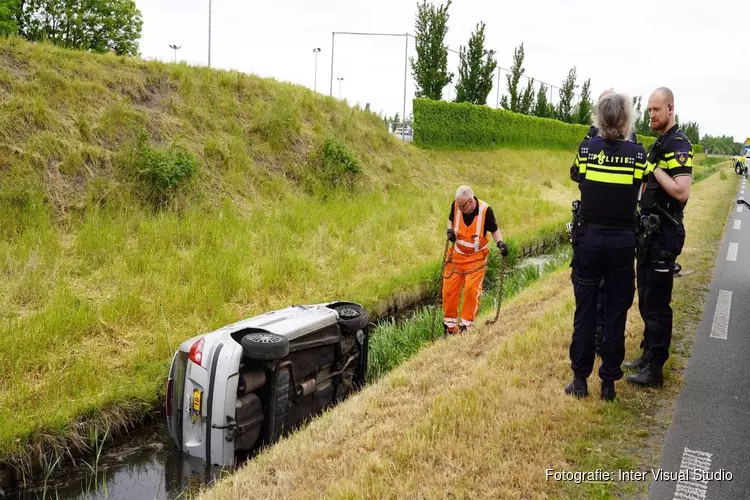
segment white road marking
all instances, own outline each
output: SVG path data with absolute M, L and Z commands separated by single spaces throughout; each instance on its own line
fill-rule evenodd
M 710 337 L 725 340 L 727 339 L 729 322 L 731 310 L 732 291 L 720 290 L 717 303 Z
M 733 229 L 738 230 L 742 229 L 741 228 L 741 219 L 735 219 L 734 221 L 734 225 Z
M 680 479 L 677 483 L 673 500 L 701 500 L 706 498 L 708 485 L 709 481 L 703 480 L 689 480 L 699 474 L 708 473 L 710 469 L 712 460 L 711 461 L 712 454 L 700 451 L 684 448 L 682 459 L 680 466 L 680 476 L 687 476 L 688 480 Z
M 737 260 L 738 248 L 738 243 L 736 242 L 730 242 L 729 245 L 727 256 L 727 261 L 734 262 L 738 261 Z
M 727 261 L 734 262 L 738 261 L 737 260 L 738 250 L 739 244 L 738 242 L 730 242 L 729 244 L 727 256 Z
M 743 212 L 743 205 L 738 205 L 737 208 L 737 212 L 739 213 Z

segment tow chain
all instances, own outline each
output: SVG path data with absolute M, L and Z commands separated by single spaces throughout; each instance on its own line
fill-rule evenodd
M 456 265 L 452 258 L 454 249 L 450 244 L 450 240 L 446 240 L 443 255 L 439 284 L 434 306 L 435 314 L 435 319 L 431 320 L 430 336 L 430 340 L 434 342 L 435 336 L 435 325 L 440 322 L 441 316 L 440 312 L 441 310 L 440 306 L 441 302 L 443 282 L 454 275 L 461 275 L 465 276 L 473 274 L 487 268 L 486 262 L 476 268 L 466 271 L 460 271 L 456 270 Z M 505 276 L 506 259 L 501 256 L 501 264 L 500 281 L 498 291 L 498 303 L 495 316 L 492 320 L 488 320 L 484 325 L 492 325 L 498 320 L 502 301 Z M 446 267 L 450 262 L 451 266 L 449 274 L 445 274 Z M 447 330 L 443 335 L 447 337 Z

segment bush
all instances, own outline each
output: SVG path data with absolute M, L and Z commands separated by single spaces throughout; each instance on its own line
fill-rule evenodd
M 419 98 L 414 100 L 414 143 L 423 146 L 474 149 L 484 149 L 505 146 L 525 148 L 556 149 L 575 150 L 588 131 L 587 125 L 570 124 L 548 118 L 542 118 L 516 113 L 502 109 L 498 110 L 468 103 L 452 103 Z M 656 138 L 639 136 L 639 141 L 647 148 L 654 142 Z
M 353 152 L 349 149 L 347 145 L 334 138 L 327 137 L 314 156 L 313 161 L 319 180 L 328 188 L 334 189 L 340 186 L 344 186 L 349 189 L 353 189 L 362 172 L 362 169 L 359 161 Z
M 142 130 L 138 137 L 137 156 L 137 168 L 138 176 L 146 185 L 148 190 L 147 195 L 153 200 L 162 203 L 171 197 L 176 191 L 189 182 L 198 170 L 198 162 L 193 154 L 173 144 L 166 150 L 153 149 L 150 144 L 150 137 L 146 131 Z

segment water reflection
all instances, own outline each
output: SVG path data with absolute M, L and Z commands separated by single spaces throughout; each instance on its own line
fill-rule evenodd
M 186 456 L 170 444 L 165 424 L 155 423 L 145 432 L 141 431 L 124 442 L 110 446 L 103 451 L 98 463 L 94 456 L 79 461 L 73 466 L 69 464 L 52 473 L 46 482 L 42 481 L 14 491 L 6 491 L 6 498 L 16 500 L 59 499 L 63 500 L 136 499 L 170 500 L 188 498 L 203 486 L 211 484 L 229 472 L 219 467 L 207 467 L 200 458 Z

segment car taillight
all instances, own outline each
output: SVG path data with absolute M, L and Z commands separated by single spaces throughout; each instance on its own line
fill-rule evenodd
M 171 377 L 168 382 L 166 397 L 166 416 L 170 418 L 172 411 L 172 396 L 173 384 L 173 380 Z
M 202 364 L 203 351 L 204 343 L 204 338 L 201 339 L 194 343 L 189 352 L 189 359 L 198 365 Z

